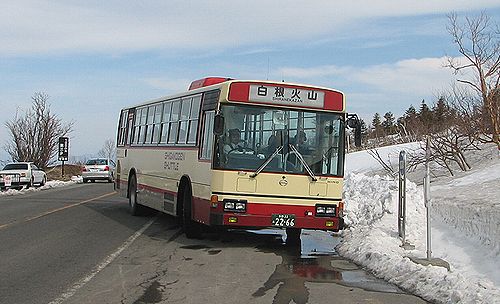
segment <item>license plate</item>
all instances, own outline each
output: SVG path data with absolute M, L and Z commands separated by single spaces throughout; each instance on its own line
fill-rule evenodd
M 4 175 L 4 182 L 6 187 L 10 187 L 12 184 L 12 179 L 10 175 L 6 175 L 5 177 Z
M 282 227 L 291 227 L 295 226 L 295 215 L 293 214 L 272 214 L 272 224 L 273 226 Z

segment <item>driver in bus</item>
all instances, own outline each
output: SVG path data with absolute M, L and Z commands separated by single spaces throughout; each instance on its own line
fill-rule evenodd
M 241 133 L 239 129 L 235 128 L 236 129 L 230 129 L 229 132 L 229 142 L 224 145 L 224 153 L 227 154 L 231 151 L 234 150 L 240 150 L 244 148 L 245 144 L 243 140 L 241 140 Z

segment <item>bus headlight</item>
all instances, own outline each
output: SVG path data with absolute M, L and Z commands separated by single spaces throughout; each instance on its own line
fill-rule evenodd
M 224 211 L 229 212 L 246 212 L 246 207 L 247 201 L 245 200 L 238 200 L 224 199 L 223 202 L 224 207 Z
M 226 201 L 224 203 L 224 210 L 234 210 L 235 208 L 235 204 L 234 202 Z
M 336 206 L 328 205 L 316 205 L 316 216 L 327 216 L 331 217 L 336 216 Z
M 336 215 L 335 214 L 335 207 L 326 207 L 325 209 L 325 213 L 328 214 Z

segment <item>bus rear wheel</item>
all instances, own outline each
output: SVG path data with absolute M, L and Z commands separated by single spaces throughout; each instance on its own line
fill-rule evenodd
M 137 180 L 135 175 L 132 175 L 130 179 L 129 186 L 129 212 L 134 216 L 139 216 L 144 214 L 145 212 L 145 208 L 147 208 L 143 206 L 138 203 L 137 194 Z

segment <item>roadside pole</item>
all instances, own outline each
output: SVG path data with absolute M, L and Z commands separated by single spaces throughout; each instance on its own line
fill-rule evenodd
M 430 181 L 430 159 L 431 155 L 430 146 L 430 139 L 431 138 L 427 137 L 426 144 L 426 159 L 425 164 L 426 172 L 424 180 L 424 204 L 426 208 L 427 232 L 427 260 L 431 260 L 432 255 L 431 242 L 431 218 L 430 214 L 431 210 Z
M 398 228 L 399 236 L 402 240 L 402 245 L 399 246 L 407 250 L 411 250 L 415 249 L 415 246 L 406 241 L 406 180 L 406 152 L 404 151 L 400 151 L 399 158 L 399 193 L 398 224 Z
M 425 259 L 415 258 L 409 257 L 414 262 L 426 266 L 430 265 L 442 267 L 447 268 L 448 272 L 450 269 L 449 263 L 439 258 L 432 258 L 431 239 L 431 206 L 430 183 L 430 160 L 431 156 L 430 141 L 429 135 L 426 140 L 426 160 L 425 164 L 426 170 L 426 174 L 424 178 L 424 204 L 426 208 L 426 217 L 427 225 L 426 223 L 427 231 L 427 256 Z

